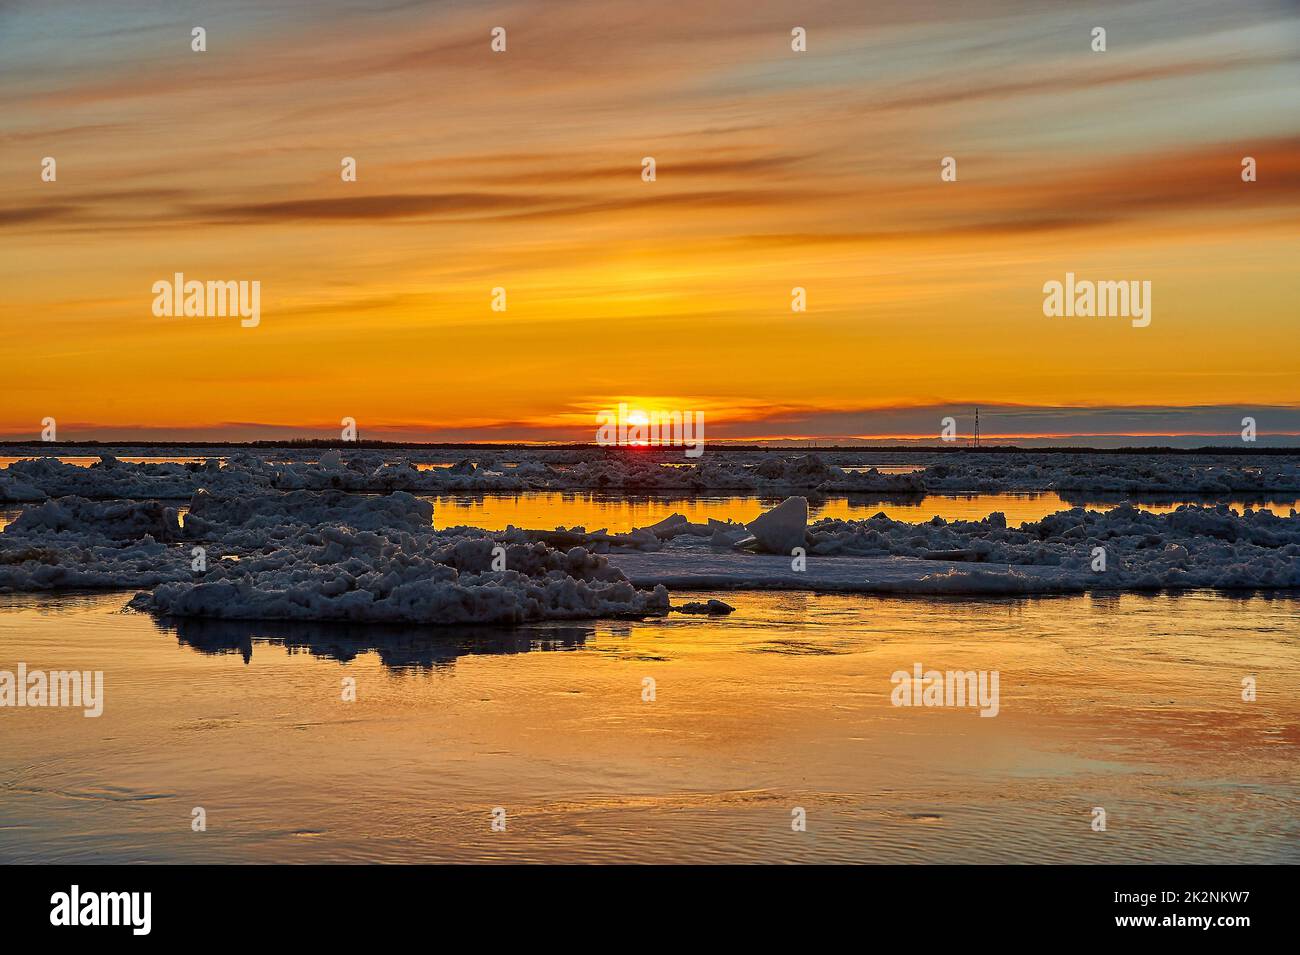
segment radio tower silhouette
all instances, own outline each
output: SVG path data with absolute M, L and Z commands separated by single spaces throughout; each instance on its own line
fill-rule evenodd
M 979 413 L 978 406 L 975 410 L 974 437 L 974 446 L 979 448 L 980 444 Z

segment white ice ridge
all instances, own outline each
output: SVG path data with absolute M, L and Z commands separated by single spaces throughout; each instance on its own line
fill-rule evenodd
M 712 448 L 699 463 L 670 460 L 662 450 L 650 455 L 619 449 L 533 450 L 512 453 L 509 461 L 496 454 L 478 454 L 448 467 L 416 468 L 416 452 L 326 451 L 316 460 L 302 460 L 302 453 L 238 452 L 223 461 L 212 459 L 199 463 L 127 463 L 109 455 L 87 468 L 45 457 L 20 460 L 0 470 L 0 501 L 33 501 L 73 495 L 93 499 L 186 500 L 200 488 L 225 497 L 272 490 L 339 490 L 380 494 L 400 490 L 418 494 L 542 490 L 672 491 L 685 493 L 729 490 L 780 494 L 787 493 L 913 495 L 927 492 L 1045 490 L 1073 493 L 1251 495 L 1300 492 L 1300 455 L 1227 455 L 1038 453 L 929 452 L 908 457 L 924 470 L 905 474 L 884 473 L 864 464 L 881 458 L 871 453 L 828 452 L 823 454 Z

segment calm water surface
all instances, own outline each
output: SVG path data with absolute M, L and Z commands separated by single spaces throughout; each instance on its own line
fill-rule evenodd
M 715 493 L 684 497 L 672 494 L 638 495 L 583 491 L 530 491 L 517 493 L 420 495 L 435 504 L 434 523 L 439 530 L 462 525 L 501 531 L 510 525 L 524 528 L 550 530 L 558 526 L 602 528 L 617 532 L 648 526 L 679 512 L 698 524 L 712 519 L 748 522 L 783 500 L 783 496 Z M 938 516 L 946 520 L 981 520 L 994 512 L 1002 512 L 1011 526 L 1040 519 L 1058 511 L 1081 505 L 1100 511 L 1113 508 L 1125 498 L 1064 497 L 1054 492 L 943 494 L 883 499 L 875 496 L 859 495 L 809 499 L 810 521 L 825 518 L 862 520 L 881 512 L 896 520 L 922 522 Z M 1261 498 L 1228 502 L 1238 513 L 1247 507 L 1268 508 L 1283 516 L 1298 504 L 1295 498 Z M 1215 503 L 1211 500 L 1186 497 L 1135 499 L 1137 506 L 1156 513 L 1170 512 L 1185 503 Z M 8 501 L 0 506 L 0 531 L 20 514 L 23 505 Z M 183 515 L 189 510 L 183 501 L 167 501 Z
M 197 463 L 201 464 L 210 459 L 225 460 L 226 455 L 197 456 L 135 456 L 127 455 L 116 458 L 121 462 L 135 464 L 152 464 L 175 463 L 182 464 Z M 49 457 L 62 463 L 88 468 L 102 459 L 99 455 L 69 455 L 48 456 L 42 455 L 41 458 Z M 20 461 L 33 460 L 36 456 L 29 455 L 25 457 L 0 457 L 0 469 Z
M 1300 742 L 1300 598 L 1207 594 L 996 600 L 908 600 L 836 595 L 730 592 L 733 616 L 457 631 L 194 623 L 172 628 L 121 609 L 129 595 L 0 596 L 0 668 L 97 669 L 105 672 L 105 713 L 97 720 L 63 709 L 0 709 L 0 862 L 457 861 L 1300 862 L 1295 770 Z M 916 662 L 928 668 L 1000 670 L 1000 714 L 983 719 L 973 710 L 892 707 L 890 674 Z M 508 831 L 490 832 L 490 811 L 506 808 Z M 1107 809 L 1108 831 L 1090 831 L 1094 806 Z M 808 831 L 791 831 L 791 808 L 807 810 Z M 1258 680 L 1258 700 L 1240 700 L 1245 675 Z M 191 832 L 191 810 L 206 809 L 208 831 Z M 340 700 L 343 678 L 356 679 L 357 702 Z M 656 700 L 641 700 L 646 676 L 655 680 Z
M 677 512 L 700 524 L 709 518 L 747 522 L 780 503 L 785 497 L 716 493 L 685 497 L 670 494 L 632 496 L 599 492 L 535 491 L 515 494 L 467 494 L 424 496 L 435 504 L 434 523 L 439 529 L 461 525 L 503 530 L 507 525 L 535 529 L 582 526 L 591 531 L 603 527 L 615 532 L 649 526 Z M 858 495 L 809 499 L 810 521 L 825 518 L 863 520 L 881 512 L 896 520 L 921 523 L 937 516 L 947 520 L 981 520 L 994 512 L 1002 512 L 1011 527 L 1080 505 L 1099 510 L 1110 510 L 1125 498 L 1103 499 L 1059 495 L 1055 492 L 940 494 L 882 499 L 876 496 Z M 1134 501 L 1143 509 L 1159 513 L 1172 511 L 1183 503 L 1212 503 L 1207 499 L 1168 497 Z M 1238 512 L 1248 506 L 1269 508 L 1284 516 L 1297 504 L 1294 498 L 1229 501 Z

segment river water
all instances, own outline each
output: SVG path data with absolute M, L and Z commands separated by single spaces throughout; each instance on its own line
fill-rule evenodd
M 979 600 L 905 599 L 740 591 L 721 595 L 738 609 L 727 619 L 691 617 L 433 633 L 421 630 L 189 622 L 174 628 L 122 609 L 129 594 L 0 597 L 0 668 L 103 670 L 104 715 L 89 719 L 76 709 L 0 709 L 0 862 L 457 861 L 1300 862 L 1296 807 L 1300 598 L 1208 594 Z M 918 664 L 938 670 L 999 671 L 999 713 L 987 719 L 971 708 L 893 706 L 891 674 Z M 1248 675 L 1258 684 L 1254 702 L 1240 698 Z M 343 701 L 343 679 L 355 679 L 356 701 Z M 196 806 L 206 813 L 206 832 L 191 828 Z M 1106 831 L 1091 828 L 1097 806 L 1106 812 Z M 806 813 L 806 832 L 791 829 L 797 808 Z M 505 810 L 505 831 L 491 830 L 496 808 Z
M 1300 595 L 1121 595 L 969 600 L 741 591 L 718 595 L 737 608 L 732 615 L 458 630 L 158 621 L 122 609 L 131 594 L 0 595 L 0 669 L 103 671 L 104 715 L 60 708 L 0 708 L 0 862 L 471 861 L 1300 862 L 1296 769 L 1300 731 Z M 435 497 L 435 525 L 630 528 L 669 515 L 749 520 L 771 501 L 740 495 L 686 499 L 559 493 Z M 814 516 L 981 517 L 1000 509 L 1016 524 L 1070 505 L 1055 494 L 939 496 L 892 502 L 814 501 Z M 891 676 L 919 664 L 926 670 L 998 672 L 998 715 L 982 718 L 974 707 L 895 707 Z M 504 810 L 505 831 L 491 829 L 497 808 Z M 1257 697 L 1243 701 L 1243 680 L 1253 681 Z M 1093 830 L 1096 808 L 1105 811 L 1105 831 Z M 341 698 L 348 679 L 355 681 L 356 701 Z M 197 807 L 205 814 L 206 832 L 192 827 Z M 807 829 L 791 828 L 802 809 Z

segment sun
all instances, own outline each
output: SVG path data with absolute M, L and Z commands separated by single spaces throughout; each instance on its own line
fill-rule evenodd
M 641 433 L 645 434 L 650 422 L 649 416 L 643 411 L 639 410 L 635 410 L 628 414 L 627 419 L 628 425 L 641 429 Z M 643 438 L 638 439 L 629 439 L 627 443 L 630 446 L 639 446 L 643 447 L 648 446 L 649 442 Z

